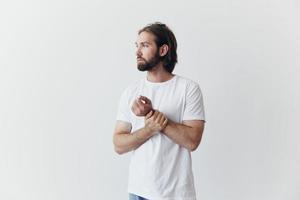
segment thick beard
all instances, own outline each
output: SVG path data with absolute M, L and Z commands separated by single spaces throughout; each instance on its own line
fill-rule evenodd
M 144 58 L 143 61 L 144 59 L 144 63 L 138 63 L 137 66 L 138 70 L 141 71 L 149 71 L 155 67 L 161 60 L 160 56 L 158 55 L 158 51 L 154 56 L 153 58 L 152 58 L 148 61 L 147 62 Z

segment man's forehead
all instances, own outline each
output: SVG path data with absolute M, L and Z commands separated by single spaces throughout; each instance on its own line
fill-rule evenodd
M 140 33 L 137 37 L 136 43 L 152 43 L 156 42 L 154 40 L 155 38 L 153 34 L 147 32 L 144 32 Z

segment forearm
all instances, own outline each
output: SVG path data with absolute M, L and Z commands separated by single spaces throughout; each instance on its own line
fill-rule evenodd
M 164 134 L 168 137 L 174 142 L 186 148 L 191 151 L 194 151 L 198 146 L 201 140 L 202 132 L 201 130 L 182 124 L 174 122 L 170 120 L 169 119 L 168 124 L 163 131 Z M 199 131 L 201 131 L 200 135 L 199 132 Z
M 144 143 L 150 138 L 152 137 L 153 133 L 147 129 L 146 128 L 142 128 L 130 134 L 126 133 L 122 134 L 117 134 L 115 135 L 113 141 L 114 139 L 115 151 L 119 154 L 121 154 L 126 153 L 135 149 L 136 149 Z

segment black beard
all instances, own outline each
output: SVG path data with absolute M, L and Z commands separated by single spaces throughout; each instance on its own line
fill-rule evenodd
M 161 60 L 160 56 L 157 53 L 155 56 L 148 61 L 147 62 L 144 58 L 143 61 L 144 59 L 144 63 L 138 63 L 137 66 L 139 71 L 149 71 L 155 67 Z

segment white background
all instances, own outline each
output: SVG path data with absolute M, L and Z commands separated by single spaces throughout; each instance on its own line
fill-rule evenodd
M 125 86 L 146 75 L 136 70 L 134 43 L 139 29 L 151 22 L 160 21 L 166 23 L 174 32 L 177 38 L 179 63 L 174 72 L 198 82 L 203 92 L 207 121 L 206 127 L 200 147 L 192 154 L 196 189 L 199 200 L 300 200 L 300 130 L 299 125 L 300 103 L 300 2 L 295 0 L 254 0 L 250 1 L 232 0 L 174 1 L 122 1 L 66 0 L 42 1 L 38 0 L 16 1 L 0 2 L 0 200 L 118 200 L 127 199 L 127 173 L 130 154 L 119 156 L 113 150 L 112 137 L 119 98 Z

